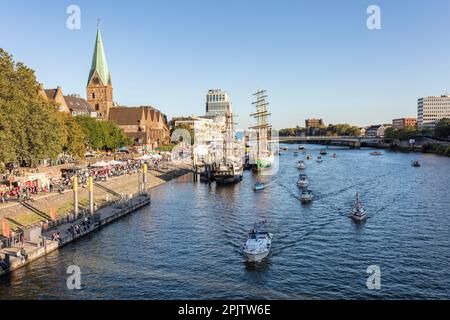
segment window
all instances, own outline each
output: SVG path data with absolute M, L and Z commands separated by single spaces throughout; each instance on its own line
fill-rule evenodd
M 92 93 L 92 99 L 95 99 L 95 93 Z
M 95 104 L 95 110 L 98 111 L 99 111 L 99 104 Z

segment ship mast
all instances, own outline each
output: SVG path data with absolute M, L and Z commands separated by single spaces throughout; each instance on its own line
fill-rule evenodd
M 256 105 L 256 113 L 249 115 L 257 119 L 257 125 L 249 128 L 256 130 L 257 134 L 257 146 L 258 150 L 257 153 L 258 159 L 264 154 L 268 155 L 269 151 L 268 141 L 270 140 L 269 133 L 271 129 L 271 125 L 268 124 L 268 117 L 270 114 L 268 111 L 268 106 L 269 104 L 266 100 L 267 96 L 265 90 L 258 90 L 254 95 L 257 100 L 251 104 Z

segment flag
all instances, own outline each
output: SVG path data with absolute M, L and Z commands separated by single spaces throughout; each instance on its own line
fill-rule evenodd
M 56 210 L 55 208 L 51 208 L 50 210 L 51 218 L 52 220 L 56 220 L 57 219 L 57 215 Z
M 10 238 L 11 234 L 10 235 L 10 230 L 8 221 L 4 218 L 2 221 L 2 224 L 3 236 L 7 238 Z

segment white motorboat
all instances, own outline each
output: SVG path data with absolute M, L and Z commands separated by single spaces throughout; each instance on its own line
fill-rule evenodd
M 323 160 L 321 156 L 318 156 L 316 161 L 319 163 L 323 162 Z
M 305 146 L 304 145 L 300 145 L 299 148 L 299 150 L 304 150 L 305 148 Z
M 299 161 L 298 161 L 297 165 L 297 169 L 302 170 L 304 170 L 306 166 L 305 167 L 305 162 L 301 160 Z
M 310 202 L 314 200 L 314 193 L 312 191 L 308 190 L 303 190 L 301 196 L 301 201 L 302 203 L 306 203 Z
M 266 223 L 266 220 L 255 225 L 253 229 L 249 232 L 247 240 L 243 248 L 243 251 L 248 261 L 253 262 L 259 262 L 265 258 L 270 253 L 271 247 L 271 241 L 273 237 L 272 233 L 258 230 L 262 225 Z
M 359 198 L 359 193 L 356 194 L 356 198 L 352 211 L 352 218 L 357 221 L 363 221 L 366 217 L 366 212 Z
M 298 179 L 297 182 L 297 186 L 301 188 L 306 188 L 308 186 L 309 182 L 307 176 L 304 174 L 300 174 Z

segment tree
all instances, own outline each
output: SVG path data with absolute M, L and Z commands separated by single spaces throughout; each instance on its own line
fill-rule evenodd
M 80 127 L 84 134 L 85 140 L 86 145 L 93 149 L 116 149 L 122 146 L 128 146 L 132 144 L 132 140 L 124 133 L 122 129 L 117 126 L 116 124 L 109 121 L 99 121 L 89 116 L 79 116 L 75 118 L 76 122 Z
M 57 117 L 57 107 L 39 95 L 39 86 L 33 71 L 20 62 L 15 63 L 11 55 L 0 48 L 0 163 L 11 161 L 18 161 L 23 165 L 35 166 L 39 161 L 57 156 L 61 150 L 62 142 L 61 136 L 57 133 L 62 129 Z
M 448 118 L 443 118 L 436 124 L 435 131 L 434 133 L 436 138 L 443 139 L 447 139 L 450 135 L 450 119 Z
M 68 154 L 74 157 L 81 158 L 85 155 L 86 150 L 85 137 L 84 133 L 82 129 L 76 121 L 74 117 L 67 113 L 61 112 L 59 114 L 61 123 L 63 128 L 61 134 L 63 138 L 63 151 Z

